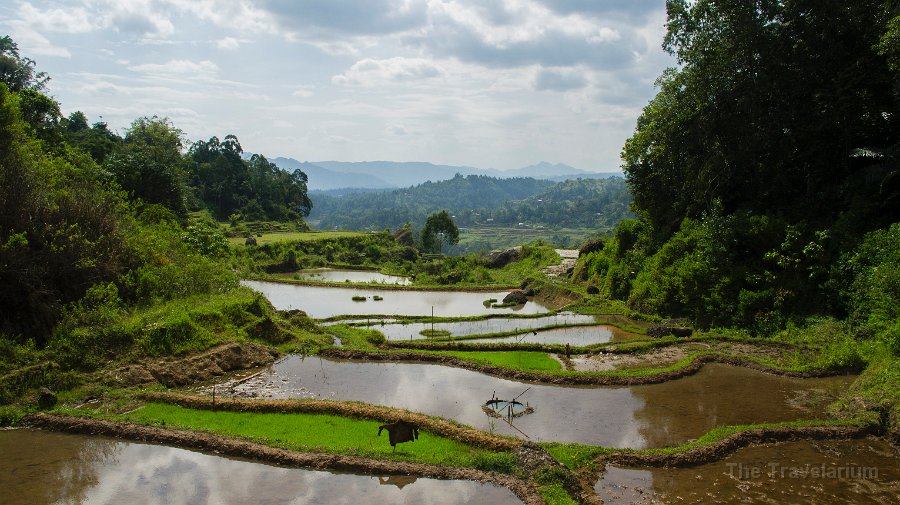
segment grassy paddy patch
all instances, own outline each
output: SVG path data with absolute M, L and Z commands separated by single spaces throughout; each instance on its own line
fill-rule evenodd
M 544 352 L 526 351 L 499 351 L 495 352 L 489 351 L 478 352 L 458 351 L 426 351 L 433 354 L 452 356 L 472 362 L 482 364 L 498 366 L 512 369 L 528 371 L 562 371 L 561 364 Z
M 453 440 L 421 431 L 418 440 L 397 445 L 396 452 L 389 445 L 387 433 L 377 436 L 381 422 L 355 419 L 327 414 L 281 413 L 258 413 L 200 410 L 159 403 L 152 403 L 118 418 L 143 424 L 202 431 L 229 437 L 238 437 L 280 448 L 310 452 L 320 452 L 424 463 L 509 472 L 515 467 L 515 457 L 510 453 L 474 448 Z

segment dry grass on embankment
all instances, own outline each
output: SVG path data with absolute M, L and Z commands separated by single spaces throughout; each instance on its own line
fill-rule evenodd
M 544 501 L 533 484 L 509 475 L 472 469 L 449 467 L 419 463 L 388 461 L 352 456 L 300 452 L 277 448 L 257 443 L 205 433 L 78 417 L 39 413 L 29 415 L 22 420 L 22 426 L 41 429 L 98 436 L 106 436 L 142 442 L 155 443 L 216 453 L 220 455 L 253 459 L 285 466 L 321 470 L 325 469 L 367 474 L 386 475 L 407 475 L 448 480 L 468 480 L 499 485 L 508 488 L 527 505 L 542 505 Z
M 825 370 L 800 372 L 781 370 L 763 365 L 748 359 L 735 356 L 715 354 L 703 354 L 695 357 L 685 366 L 674 369 L 639 375 L 629 375 L 599 372 L 583 372 L 579 373 L 567 372 L 555 374 L 525 371 L 498 366 L 476 363 L 453 356 L 424 353 L 406 352 L 372 352 L 342 349 L 323 349 L 319 355 L 325 358 L 369 361 L 400 361 L 447 365 L 470 370 L 506 379 L 561 385 L 591 385 L 618 386 L 656 384 L 685 377 L 699 372 L 706 363 L 717 363 L 743 367 L 775 375 L 798 378 L 817 378 L 841 375 L 845 371 Z

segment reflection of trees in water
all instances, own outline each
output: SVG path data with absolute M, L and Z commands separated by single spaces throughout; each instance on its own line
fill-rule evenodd
M 706 367 L 695 375 L 659 384 L 631 387 L 632 394 L 644 402 L 643 406 L 634 411 L 634 417 L 639 424 L 638 431 L 643 439 L 646 447 L 661 447 L 679 444 L 698 436 L 719 424 L 720 410 L 723 403 L 739 403 L 743 399 L 737 398 L 724 399 L 729 393 L 718 388 L 717 374 L 709 372 L 710 367 Z
M 100 481 L 100 476 L 104 467 L 119 465 L 119 457 L 126 444 L 107 439 L 95 439 L 77 436 L 78 442 L 77 450 L 69 457 L 65 459 L 54 477 L 55 484 L 49 488 L 58 490 L 59 496 L 58 500 L 67 503 L 85 503 L 88 491 L 98 485 Z
M 707 364 L 695 375 L 655 385 L 631 387 L 632 395 L 645 401 L 644 406 L 633 413 L 640 424 L 639 430 L 649 448 L 679 444 L 701 435 L 717 426 L 766 422 L 776 422 L 824 416 L 823 406 L 812 408 L 791 401 L 799 392 L 822 388 L 833 389 L 847 384 L 849 379 L 839 377 L 816 379 L 801 379 L 777 376 L 741 367 L 716 364 Z
M 84 436 L 19 430 L 0 433 L 0 454 L 4 454 L 0 461 L 0 503 L 85 503 L 90 490 L 99 483 L 104 468 L 109 464 L 116 465 L 124 444 L 106 439 L 92 439 Z

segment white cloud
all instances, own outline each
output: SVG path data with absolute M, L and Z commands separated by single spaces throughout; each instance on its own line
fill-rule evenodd
M 40 10 L 27 1 L 19 5 L 18 14 L 21 20 L 38 30 L 74 34 L 91 32 L 98 28 L 97 19 L 82 7 L 63 8 L 52 8 L 44 10 Z
M 227 37 L 220 39 L 215 42 L 216 47 L 220 49 L 231 50 L 237 49 L 241 46 L 241 41 L 233 37 Z
M 404 126 L 400 124 L 388 124 L 385 129 L 386 133 L 396 136 L 404 136 L 409 134 L 408 129 Z
M 134 72 L 145 74 L 151 74 L 160 76 L 179 77 L 202 78 L 214 78 L 219 71 L 219 67 L 211 61 L 205 60 L 198 62 L 187 60 L 171 60 L 165 63 L 157 64 L 150 63 L 131 66 L 127 68 Z
M 395 57 L 381 60 L 368 58 L 358 61 L 347 71 L 332 78 L 333 83 L 339 85 L 352 85 L 371 86 L 391 82 L 403 82 L 424 80 L 442 77 L 446 73 L 443 69 L 432 61 L 420 58 Z
M 584 88 L 588 83 L 584 69 L 540 69 L 537 73 L 534 80 L 534 89 L 541 91 L 570 91 Z
M 27 55 L 50 56 L 54 57 L 71 58 L 71 53 L 67 48 L 55 45 L 46 37 L 27 24 L 19 21 L 12 21 L 7 23 L 10 27 L 10 31 L 12 36 L 19 46 L 21 51 Z

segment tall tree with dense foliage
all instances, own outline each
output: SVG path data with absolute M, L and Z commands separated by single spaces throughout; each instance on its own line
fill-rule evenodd
M 41 91 L 49 80 L 47 73 L 35 71 L 36 62 L 19 54 L 18 46 L 10 36 L 2 36 L 0 40 L 0 82 L 4 83 L 10 91 L 17 92 L 26 89 L 32 89 L 36 91 Z
M 448 212 L 444 210 L 436 213 L 429 216 L 421 233 L 422 247 L 424 251 L 439 253 L 445 244 L 450 245 L 454 245 L 458 243 L 459 239 L 459 231 Z
M 182 132 L 173 126 L 168 119 L 155 117 L 141 117 L 134 121 L 124 135 L 124 140 L 106 160 L 105 166 L 115 177 L 122 188 L 147 203 L 164 205 L 180 216 L 186 215 L 186 201 L 187 195 L 186 176 L 181 152 L 182 144 Z
M 248 160 L 242 159 L 243 150 L 238 139 L 233 135 L 227 135 L 222 142 L 216 136 L 208 140 L 195 142 L 188 151 L 191 161 L 191 183 L 202 205 L 209 209 L 218 219 L 225 219 L 234 214 L 239 214 L 248 219 L 297 220 L 309 214 L 313 204 L 307 196 L 307 176 L 300 170 L 289 172 L 278 167 L 263 156 L 255 154 Z
M 868 233 L 900 220 L 898 172 L 900 137 L 900 84 L 893 41 L 897 39 L 899 5 L 894 1 L 826 2 L 807 0 L 669 0 L 665 49 L 676 57 L 680 67 L 666 70 L 658 80 L 659 93 L 645 108 L 623 150 L 623 166 L 641 223 L 632 241 L 609 240 L 603 251 L 592 254 L 579 272 L 605 287 L 604 292 L 640 310 L 690 318 L 701 325 L 737 324 L 770 331 L 791 317 L 825 313 L 843 315 L 847 310 L 842 292 L 846 287 L 834 267 Z
M 664 47 L 677 58 L 681 68 L 669 70 L 659 78 L 660 92 L 640 117 L 636 132 L 623 149 L 624 167 L 637 205 L 663 238 L 675 231 L 683 218 L 698 218 L 718 205 L 727 214 L 743 208 L 762 214 L 788 215 L 818 227 L 829 226 L 843 217 L 854 226 L 881 226 L 900 218 L 900 207 L 879 205 L 861 209 L 861 201 L 882 202 L 881 183 L 889 173 L 872 158 L 859 153 L 896 147 L 900 118 L 891 71 L 877 48 L 886 30 L 889 15 L 882 0 L 841 2 L 760 0 L 753 1 L 669 0 L 668 30 Z
M 100 182 L 102 171 L 89 157 L 47 148 L 30 135 L 31 128 L 22 118 L 19 96 L 0 83 L 0 284 L 4 285 L 0 293 L 0 333 L 43 342 L 56 321 L 63 305 L 79 299 L 91 285 L 114 279 L 128 261 L 130 256 L 125 231 L 127 220 L 123 220 L 119 210 L 123 203 L 118 192 Z M 19 92 L 34 92 L 27 88 Z

